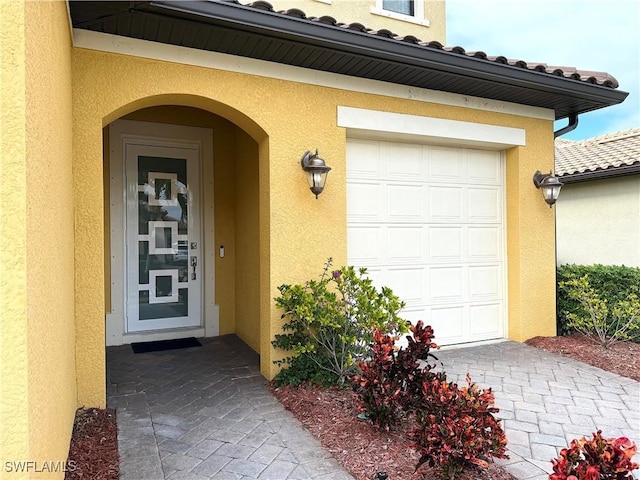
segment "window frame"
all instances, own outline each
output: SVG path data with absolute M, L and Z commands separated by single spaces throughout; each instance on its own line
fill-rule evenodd
M 407 22 L 418 24 L 424 26 L 429 26 L 430 24 L 429 20 L 425 18 L 424 0 L 414 0 L 414 15 L 408 15 L 384 9 L 383 6 L 383 0 L 376 0 L 375 5 L 371 9 L 371 14 L 378 15 Z

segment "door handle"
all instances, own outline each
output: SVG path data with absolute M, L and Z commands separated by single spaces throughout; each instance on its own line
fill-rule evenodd
M 190 259 L 190 264 L 193 270 L 191 275 L 191 279 L 194 280 L 196 280 L 197 276 L 196 271 L 197 263 L 197 256 L 191 256 Z

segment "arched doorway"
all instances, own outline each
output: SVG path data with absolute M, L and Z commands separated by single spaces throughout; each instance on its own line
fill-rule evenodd
M 260 351 L 259 271 L 260 267 L 258 145 L 245 131 L 225 118 L 205 110 L 187 106 L 161 105 L 133 111 L 104 128 L 105 222 L 105 263 L 106 345 L 194 336 L 206 337 L 235 333 L 253 349 Z

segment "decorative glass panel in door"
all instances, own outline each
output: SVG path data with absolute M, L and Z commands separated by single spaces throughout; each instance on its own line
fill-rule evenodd
M 199 154 L 198 149 L 147 145 L 126 144 L 127 212 L 126 246 L 127 254 L 127 331 L 134 332 L 201 325 L 201 299 L 200 224 L 198 206 L 198 162 Z

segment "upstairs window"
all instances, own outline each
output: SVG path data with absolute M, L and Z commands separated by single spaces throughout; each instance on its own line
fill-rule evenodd
M 415 16 L 415 11 L 414 0 L 382 0 L 382 9 L 384 10 L 393 12 L 409 16 Z
M 375 0 L 375 6 L 370 7 L 372 14 L 425 26 L 429 26 L 429 20 L 425 18 L 425 13 L 424 8 L 425 0 Z

